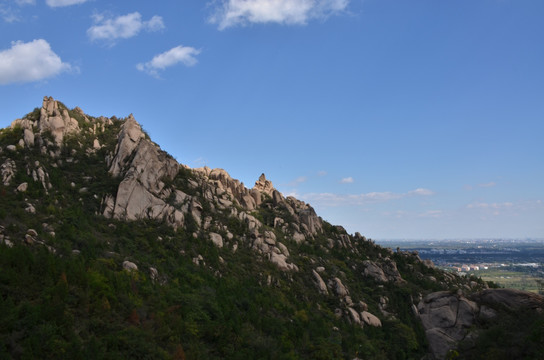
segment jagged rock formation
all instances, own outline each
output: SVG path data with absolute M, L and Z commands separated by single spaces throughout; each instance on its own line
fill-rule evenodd
M 105 200 L 105 209 L 103 214 L 107 217 L 129 220 L 144 219 L 158 219 L 166 221 L 175 227 L 181 226 L 185 217 L 181 211 L 166 203 L 165 199 L 173 192 L 169 189 L 163 192 L 165 185 L 164 181 L 172 180 L 177 173 L 179 166 L 176 161 L 165 153 L 161 151 L 159 147 L 146 138 L 140 126 L 133 117 L 129 116 L 122 126 L 118 137 L 118 141 L 115 152 L 108 163 L 110 167 L 109 171 L 113 176 L 122 178 L 115 199 L 109 195 Z M 184 196 L 181 193 L 178 197 Z

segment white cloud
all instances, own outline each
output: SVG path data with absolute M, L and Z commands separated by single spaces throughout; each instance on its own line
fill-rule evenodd
M 496 186 L 496 183 L 494 182 L 490 182 L 488 183 L 478 184 L 478 188 L 479 187 L 487 188 Z
M 201 51 L 192 47 L 187 47 L 180 45 L 160 54 L 156 55 L 151 61 L 144 63 L 140 63 L 136 65 L 137 69 L 156 77 L 158 76 L 158 72 L 176 64 L 181 63 L 187 66 L 194 66 L 197 62 L 195 56 L 199 54 Z
M 88 0 L 46 0 L 46 4 L 51 7 L 63 7 L 68 6 L 85 3 Z M 26 1 L 24 0 L 18 0 L 21 1 Z
M 354 181 L 353 177 L 345 177 L 347 178 L 342 178 L 340 181 L 340 183 L 346 184 L 349 183 L 353 183 Z
M 12 47 L 6 50 L 0 51 L 0 84 L 21 83 L 37 81 L 55 76 L 66 71 L 75 70 L 70 64 L 62 62 L 61 58 L 53 52 L 48 42 L 42 39 L 38 39 L 27 43 L 24 43 L 20 41 L 12 42 Z
M 327 171 L 322 170 L 320 171 L 316 174 L 320 177 L 326 176 L 327 175 Z
M 345 10 L 350 0 L 220 0 L 215 12 L 210 19 L 210 22 L 218 24 L 220 30 L 233 26 L 240 25 L 246 25 L 252 23 L 264 23 L 297 24 L 302 25 L 307 23 L 310 19 L 324 18 Z
M 415 196 L 429 196 L 434 194 L 433 191 L 426 189 L 417 189 L 405 193 L 383 192 L 372 192 L 360 194 L 347 194 L 321 193 L 311 193 L 299 195 L 301 199 L 307 202 L 316 203 L 323 206 L 333 206 L 362 205 L 372 203 L 384 202 Z
M 161 30 L 165 28 L 162 17 L 156 15 L 147 21 L 142 21 L 141 13 L 135 12 L 125 15 L 119 16 L 114 18 L 108 17 L 102 14 L 97 14 L 93 15 L 94 25 L 87 30 L 87 34 L 91 40 L 102 40 L 109 41 L 113 43 L 118 39 L 125 39 L 133 37 L 143 30 L 152 32 Z

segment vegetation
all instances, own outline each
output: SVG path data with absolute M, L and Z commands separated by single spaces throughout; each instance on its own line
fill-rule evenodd
M 372 240 L 348 235 L 343 228 L 323 222 L 323 229 L 309 241 L 297 243 L 289 236 L 296 218 L 285 205 L 278 205 L 269 197 L 251 214 L 264 224 L 260 232 L 268 231 L 289 248 L 289 261 L 298 265 L 298 272 L 283 271 L 252 249 L 248 223 L 235 216 L 240 206 L 222 209 L 205 195 L 211 190 L 191 170 L 181 167 L 173 179 L 162 179 L 166 189 L 178 189 L 195 198 L 202 207 L 202 218 L 211 217 L 210 228 L 199 227 L 192 216 L 186 215 L 184 226 L 176 230 L 158 220 L 122 221 L 104 218 L 104 198 L 115 196 L 121 179 L 109 176 L 107 159 L 113 154 L 122 120 L 112 119 L 111 124 L 93 132 L 82 114 L 69 110 L 83 130 L 81 134 L 65 136 L 59 148 L 45 132 L 40 135 L 46 151 L 37 146 L 0 154 L 0 165 L 9 160 L 15 163 L 16 172 L 8 185 L 0 185 L 0 358 L 31 359 L 54 358 L 79 359 L 355 359 L 421 359 L 428 349 L 422 324 L 411 309 L 418 297 L 437 290 L 452 290 L 474 281 L 476 289 L 485 286 L 479 278 L 459 278 L 455 287 L 440 270 L 426 266 L 412 253 L 391 251 L 376 245 Z M 326 279 L 339 278 L 349 289 L 349 300 L 380 318 L 382 327 L 362 326 L 351 321 L 346 310 L 347 298 L 339 298 L 331 288 L 328 295 L 320 294 L 315 284 L 313 270 L 321 265 Z M 365 260 L 380 261 L 393 260 L 405 282 L 380 283 L 363 274 Z M 516 340 L 529 346 L 519 354 L 529 358 L 541 350 L 542 322 L 537 322 Z M 524 317 L 507 324 L 491 322 L 484 324 L 490 335 L 478 338 L 483 347 L 496 335 L 506 337 L 505 326 L 520 326 Z M 0 130 L 0 149 L 19 143 L 22 128 Z M 210 230 L 234 238 L 221 249 L 207 239 Z M 473 358 L 493 355 L 468 347 L 459 349 Z M 351 248 L 331 244 L 332 239 L 348 238 Z M 276 217 L 291 225 L 285 230 L 273 227 Z M 47 173 L 45 180 L 36 181 L 34 174 L 40 169 Z M 137 264 L 137 271 L 126 270 L 125 261 Z M 23 192 L 14 189 L 25 181 L 29 187 Z M 91 150 L 94 139 L 98 140 L 103 147 Z M 40 112 L 35 110 L 26 117 L 34 120 Z M 169 196 L 167 203 L 175 206 L 175 196 Z M 29 238 L 30 228 L 38 234 Z

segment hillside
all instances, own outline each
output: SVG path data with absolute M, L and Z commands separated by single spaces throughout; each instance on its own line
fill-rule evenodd
M 383 248 L 358 233 L 348 234 L 345 229 L 321 219 L 308 203 L 280 194 L 263 173 L 250 189 L 221 169 L 193 168 L 180 164 L 151 140 L 131 114 L 124 119 L 87 116 L 80 108 L 71 109 L 47 96 L 41 106 L 0 132 L 0 358 L 33 359 L 37 358 L 100 359 L 129 358 L 224 359 L 409 359 L 457 357 L 464 358 L 539 358 L 544 351 L 544 301 L 541 296 L 512 290 L 492 289 L 481 279 L 457 276 L 438 270 L 414 253 Z

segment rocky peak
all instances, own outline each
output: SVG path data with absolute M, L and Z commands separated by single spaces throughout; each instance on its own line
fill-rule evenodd
M 44 97 L 42 107 L 40 111 L 40 118 L 38 124 L 37 124 L 41 134 L 45 131 L 50 131 L 57 145 L 61 144 L 65 135 L 69 133 L 78 132 L 79 130 L 78 121 L 75 119 L 70 117 L 68 109 L 59 106 L 59 102 L 50 97 Z
M 88 117 L 79 106 L 70 111 L 65 105 L 51 97 L 44 96 L 41 108 L 36 108 L 34 112 L 30 113 L 22 119 L 17 119 L 12 122 L 11 128 L 21 127 L 23 131 L 22 137 L 18 145 L 31 148 L 37 143 L 43 153 L 47 153 L 47 148 L 52 145 L 59 147 L 63 145 L 66 135 L 71 134 L 79 135 L 84 131 L 81 125 L 85 123 L 89 125 L 84 127 L 87 133 L 94 136 L 98 133 L 105 130 L 105 125 L 112 125 L 112 120 L 104 117 L 96 118 Z M 95 150 L 101 147 L 94 138 Z M 47 133 L 51 135 L 52 141 L 42 135 Z M 49 153 L 52 155 L 58 156 L 58 153 Z
M 119 176 L 127 164 L 127 161 L 129 157 L 139 144 L 140 140 L 145 138 L 145 135 L 139 123 L 134 118 L 132 114 L 130 114 L 121 127 L 118 137 L 118 142 L 115 151 L 115 156 L 112 161 L 109 172 L 115 177 Z
M 181 226 L 184 218 L 182 212 L 165 202 L 171 192 L 170 188 L 165 194 L 165 181 L 171 181 L 177 174 L 179 170 L 179 164 L 170 156 L 161 150 L 159 146 L 147 139 L 141 127 L 131 114 L 124 122 L 118 135 L 118 140 L 114 153 L 108 157 L 109 172 L 114 177 L 122 177 L 116 196 L 108 196 L 105 200 L 106 207 L 104 211 L 104 216 L 119 219 L 133 220 L 150 218 L 163 220 L 175 227 Z
M 275 190 L 273 186 L 271 181 L 267 180 L 265 175 L 263 172 L 257 181 L 256 181 L 254 186 L 253 189 L 257 190 L 270 196 L 272 196 L 273 191 Z

